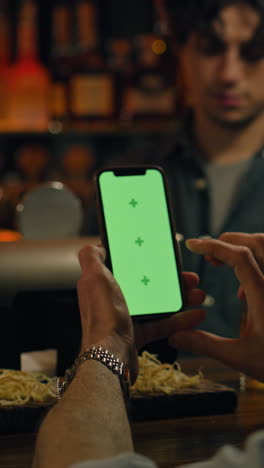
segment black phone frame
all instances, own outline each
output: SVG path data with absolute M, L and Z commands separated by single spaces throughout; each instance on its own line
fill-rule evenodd
M 164 170 L 158 165 L 123 165 L 121 166 L 106 166 L 96 171 L 94 177 L 95 183 L 97 214 L 99 228 L 101 240 L 106 252 L 106 259 L 105 263 L 107 267 L 113 273 L 109 244 L 108 240 L 104 213 L 99 181 L 100 175 L 106 172 L 114 172 L 115 175 L 120 176 L 127 175 L 125 176 L 134 175 L 144 175 L 147 170 L 153 169 L 159 171 L 162 176 L 164 187 L 172 237 L 174 251 L 179 281 L 182 303 L 182 307 L 177 311 L 159 313 L 147 314 L 131 315 L 132 320 L 141 321 L 157 320 L 166 318 L 176 313 L 184 311 L 186 303 L 185 293 L 182 274 L 183 270 L 182 257 L 179 243 L 176 237 L 176 230 L 174 220 L 171 197 L 166 176 Z

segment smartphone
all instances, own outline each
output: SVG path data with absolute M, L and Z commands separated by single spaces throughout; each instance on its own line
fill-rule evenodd
M 182 310 L 184 306 L 180 249 L 177 241 L 166 180 L 162 169 L 156 166 L 146 166 L 134 167 L 130 166 L 101 169 L 95 175 L 96 183 L 97 209 L 101 238 L 107 253 L 107 264 L 121 288 L 126 300 L 130 314 L 133 318 L 146 320 L 163 317 Z

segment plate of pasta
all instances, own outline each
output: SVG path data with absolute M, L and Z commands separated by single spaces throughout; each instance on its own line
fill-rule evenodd
M 32 373 L 6 369 L 0 369 L 0 434 L 20 433 L 25 432 L 35 432 L 42 418 L 56 401 L 56 378 L 50 378 L 41 373 Z
M 180 365 L 177 361 L 173 364 L 163 363 L 159 360 L 157 356 L 145 351 L 138 357 L 139 363 L 139 368 L 138 377 L 131 389 L 131 395 L 133 398 L 137 398 L 149 396 L 168 395 L 175 393 L 176 390 L 187 388 L 196 388 L 200 385 L 204 378 L 202 373 L 198 372 L 196 375 L 190 376 L 182 372 Z
M 131 396 L 128 408 L 129 416 L 132 421 L 143 421 L 157 419 L 166 419 L 170 418 L 199 416 L 211 414 L 220 414 L 233 412 L 237 406 L 237 394 L 234 389 L 221 384 L 210 381 L 205 378 L 203 374 L 199 371 L 194 375 L 188 375 L 183 372 L 178 362 L 173 364 L 163 363 L 154 355 L 144 351 L 139 358 L 139 372 L 137 380 L 131 389 Z
M 226 386 L 206 380 L 200 371 L 191 376 L 184 373 L 178 363 L 170 364 L 160 362 L 157 357 L 145 351 L 139 358 L 139 372 L 137 380 L 131 388 L 130 397 L 127 407 L 130 421 L 141 421 L 213 414 L 220 414 L 234 411 L 237 405 L 237 395 L 235 390 Z M 0 434 L 23 433 L 36 432 L 42 419 L 48 411 L 57 401 L 56 392 L 57 377 L 51 378 L 41 373 L 17 371 L 17 370 L 0 369 Z

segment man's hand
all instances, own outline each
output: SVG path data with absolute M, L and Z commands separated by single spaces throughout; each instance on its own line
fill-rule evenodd
M 264 273 L 264 234 L 260 233 L 252 234 L 242 233 L 238 233 L 225 233 L 220 236 L 219 239 L 230 244 L 240 246 L 245 246 L 249 248 L 253 254 L 257 262 L 263 273 Z
M 219 239 L 225 242 L 235 245 L 239 245 L 248 247 L 252 252 L 263 274 L 264 272 L 264 234 L 260 233 L 252 234 L 243 233 L 239 233 L 235 232 L 236 233 L 225 233 L 220 236 Z M 238 291 L 238 297 L 241 299 L 245 299 L 244 291 L 241 285 Z
M 136 379 L 137 371 L 137 350 L 152 341 L 167 337 L 174 331 L 194 327 L 205 318 L 205 310 L 194 310 L 190 312 L 185 312 L 157 322 L 151 322 L 135 327 L 135 337 L 131 318 L 122 292 L 109 270 L 104 266 L 105 253 L 101 247 L 87 246 L 80 251 L 79 258 L 82 274 L 78 284 L 78 292 L 82 329 L 82 351 L 93 345 L 106 347 L 129 365 L 132 382 Z M 197 288 L 199 281 L 198 275 L 192 273 L 183 273 L 183 277 L 188 305 L 193 306 L 199 305 L 203 302 L 205 294 Z
M 170 336 L 173 331 L 188 329 L 192 329 L 201 323 L 205 318 L 207 312 L 203 309 L 197 309 L 186 312 L 178 313 L 168 318 L 157 321 L 152 321 L 142 324 L 134 326 L 137 349 L 140 350 L 147 344 Z M 186 302 L 188 307 L 200 306 L 203 302 L 205 298 L 205 292 L 198 288 L 200 279 L 196 273 L 188 272 L 184 272 L 183 274 L 184 291 L 186 298 Z
M 263 236 L 257 235 L 251 237 L 246 235 L 226 234 L 220 237 L 223 240 L 203 239 L 192 239 L 186 242 L 189 249 L 196 253 L 203 255 L 207 258 L 216 263 L 222 263 L 232 267 L 240 283 L 248 308 L 248 318 L 246 327 L 240 339 L 229 339 L 221 337 L 199 330 L 190 330 L 177 332 L 170 337 L 169 341 L 172 346 L 212 357 L 248 374 L 257 379 L 263 379 L 264 373 L 264 277 L 260 268 L 257 263 L 256 258 L 259 262 L 264 257 L 263 244 Z
M 79 280 L 77 286 L 82 329 L 82 351 L 93 345 L 100 346 L 107 348 L 121 360 L 129 365 L 132 380 L 136 379 L 137 371 L 137 354 L 134 341 L 134 332 L 132 323 L 123 294 L 110 272 L 103 263 L 105 259 L 105 253 L 102 247 L 88 246 L 81 249 L 79 256 L 79 260 L 82 272 L 81 278 Z

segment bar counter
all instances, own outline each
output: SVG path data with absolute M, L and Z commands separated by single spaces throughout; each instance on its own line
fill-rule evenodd
M 234 413 L 226 414 L 141 422 L 132 424 L 132 432 L 136 451 L 151 458 L 162 468 L 166 468 L 206 459 L 214 454 L 218 448 L 227 443 L 242 447 L 246 437 L 253 432 L 264 427 L 264 391 L 258 390 L 247 390 L 238 393 L 238 407 Z M 19 434 L 0 437 L 0 467 L 7 468 L 31 468 L 36 434 Z M 208 359 L 186 359 L 181 362 L 183 372 L 196 372 L 201 369 L 207 379 L 239 387 L 239 373 L 234 371 L 223 365 Z

